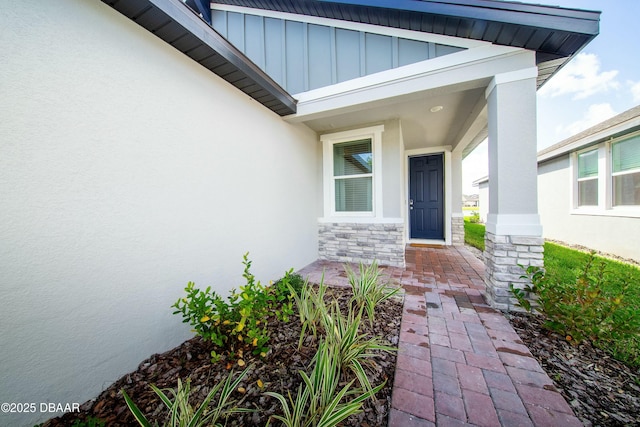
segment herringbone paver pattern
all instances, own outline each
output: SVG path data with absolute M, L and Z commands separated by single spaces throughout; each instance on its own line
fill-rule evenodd
M 406 254 L 407 265 L 405 269 L 390 267 L 384 269 L 385 273 L 404 288 L 405 294 L 391 411 L 389 415 L 389 427 L 456 426 L 506 426 L 572 427 L 583 425 L 574 415 L 570 407 L 501 313 L 486 305 L 484 298 L 483 263 L 462 247 L 427 248 L 408 247 Z M 341 263 L 317 261 L 299 272 L 313 282 L 318 282 L 324 273 L 325 284 L 345 287 L 348 283 Z

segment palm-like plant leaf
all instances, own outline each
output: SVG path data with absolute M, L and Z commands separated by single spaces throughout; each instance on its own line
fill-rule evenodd
M 134 402 L 133 402 L 123 388 L 122 392 L 123 396 L 128 407 L 132 413 L 134 417 L 142 427 L 151 427 L 150 423 Z
M 169 389 L 162 390 L 151 384 L 152 390 L 156 393 L 162 402 L 169 410 L 169 417 L 164 426 L 177 427 L 196 427 L 213 425 L 220 426 L 218 420 L 233 413 L 244 412 L 252 412 L 253 410 L 244 408 L 228 407 L 236 403 L 230 400 L 231 394 L 238 386 L 247 373 L 248 369 L 240 374 L 234 381 L 232 371 L 223 382 L 217 383 L 210 391 L 204 400 L 195 411 L 189 402 L 191 389 L 189 379 L 184 383 L 178 378 L 177 390 Z M 152 427 L 144 415 L 126 393 L 123 389 L 122 391 L 125 401 L 130 410 L 140 425 L 144 427 Z M 210 410 L 211 402 L 220 391 L 220 395 L 216 407 Z M 173 396 L 173 400 L 164 392 L 166 391 Z
M 359 274 L 356 274 L 350 266 L 346 263 L 344 268 L 353 292 L 352 303 L 360 310 L 364 309 L 371 325 L 374 323 L 375 309 L 379 303 L 391 297 L 400 291 L 400 288 L 395 288 L 381 282 L 382 273 L 378 267 L 377 261 L 374 260 L 371 265 L 367 266 L 363 263 L 359 263 Z

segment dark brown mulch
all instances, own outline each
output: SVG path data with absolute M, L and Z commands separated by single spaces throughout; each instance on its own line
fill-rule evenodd
M 586 426 L 631 426 L 640 425 L 640 372 L 613 358 L 609 354 L 585 341 L 578 345 L 574 345 L 561 336 L 543 328 L 540 316 L 512 313 L 507 316 L 514 328 L 572 407 L 575 413 Z
M 83 420 L 90 416 L 104 420 L 108 426 L 129 426 L 137 424 L 127 407 L 119 390 L 124 389 L 131 398 L 152 422 L 156 419 L 161 426 L 165 419 L 166 410 L 150 387 L 151 383 L 161 388 L 176 388 L 178 379 L 191 378 L 192 395 L 194 404 L 200 404 L 213 384 L 220 382 L 229 374 L 225 360 L 212 364 L 210 360 L 211 345 L 196 337 L 163 354 L 156 354 L 141 363 L 136 371 L 122 377 L 95 399 L 81 405 L 81 413 L 67 414 L 44 423 L 46 427 L 67 426 L 73 424 L 75 420 Z M 248 372 L 240 386 L 245 392 L 236 391 L 233 398 L 242 399 L 240 407 L 256 409 L 253 413 L 233 415 L 227 422 L 227 426 L 264 426 L 272 414 L 281 414 L 281 409 L 276 399 L 263 395 L 263 391 L 276 391 L 286 396 L 289 390 L 294 396 L 301 381 L 299 370 L 309 372 L 311 360 L 316 350 L 316 343 L 309 337 L 298 351 L 301 326 L 298 318 L 293 317 L 289 323 L 279 322 L 275 319 L 269 319 L 268 326 L 271 336 L 270 349 L 265 359 L 245 354 L 246 367 L 240 368 L 236 363 L 232 368 L 236 374 L 246 368 Z M 385 387 L 376 394 L 376 400 L 368 399 L 363 406 L 363 412 L 350 417 L 343 425 L 348 426 L 386 426 L 391 397 L 396 358 L 396 353 L 379 352 L 373 367 L 368 370 L 370 382 L 373 386 L 387 381 Z M 397 347 L 402 309 L 402 302 L 392 299 L 381 303 L 376 313 L 376 322 L 372 328 L 366 318 L 362 322 L 363 333 L 384 339 L 390 344 Z M 343 308 L 350 293 L 343 289 L 329 289 L 328 294 L 339 299 Z M 264 385 L 262 390 L 256 385 L 259 379 Z M 353 379 L 348 372 L 343 380 Z

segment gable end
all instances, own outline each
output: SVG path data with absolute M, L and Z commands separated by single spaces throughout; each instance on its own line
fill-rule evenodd
M 221 36 L 198 14 L 178 0 L 102 0 L 102 1 L 177 49 L 282 117 L 296 112 L 296 100 L 238 50 Z

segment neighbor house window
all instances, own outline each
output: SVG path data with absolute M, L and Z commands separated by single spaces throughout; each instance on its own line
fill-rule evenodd
M 322 135 L 321 140 L 323 144 L 323 184 L 325 217 L 347 216 L 354 217 L 375 217 L 381 215 L 381 201 L 382 197 L 381 188 L 381 137 L 384 127 L 380 125 L 367 128 Z
M 640 205 L 640 134 L 633 137 L 613 143 L 611 147 L 611 152 L 612 200 L 613 206 L 636 206 Z
M 373 156 L 371 139 L 333 144 L 333 168 L 335 212 L 372 212 L 373 208 Z
M 589 151 L 583 152 L 578 154 L 578 174 L 577 178 L 578 184 L 578 206 L 598 206 L 598 149 L 594 149 Z

